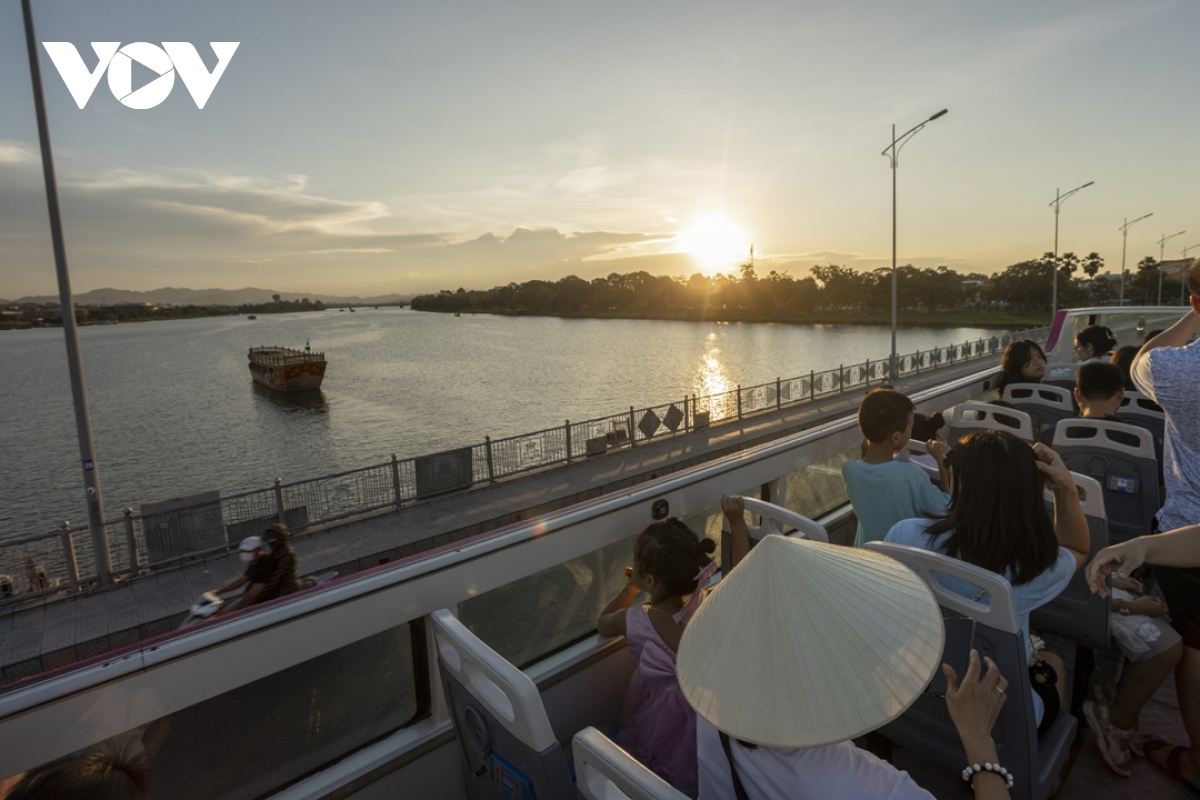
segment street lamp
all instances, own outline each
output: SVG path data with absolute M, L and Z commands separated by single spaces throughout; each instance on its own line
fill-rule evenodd
M 1055 211 L 1054 263 L 1052 298 L 1052 320 L 1057 312 L 1057 289 L 1059 265 L 1058 260 L 1058 246 L 1059 212 L 1062 202 L 1079 191 L 1094 184 L 1093 180 L 1064 194 L 1056 189 L 1056 199 L 1049 204 Z
M 1120 305 L 1124 306 L 1124 291 L 1126 267 L 1126 259 L 1127 231 L 1129 227 L 1153 215 L 1153 212 L 1151 212 L 1130 222 L 1126 217 L 1124 225 L 1119 228 L 1123 234 L 1122 265 L 1120 279 Z
M 1160 256 L 1158 268 L 1159 273 L 1158 290 L 1158 305 L 1162 306 L 1162 294 L 1163 274 L 1162 265 L 1164 254 L 1165 242 L 1171 239 L 1184 234 L 1187 231 L 1182 231 L 1169 235 L 1165 235 L 1159 240 L 1160 248 Z
M 880 153 L 889 158 L 893 179 L 892 252 L 891 287 L 891 352 L 889 366 L 888 381 L 893 382 L 898 378 L 897 347 L 897 215 L 896 171 L 898 166 L 898 153 L 904 145 L 930 122 L 938 119 L 948 113 L 948 109 L 943 109 L 900 136 L 896 137 L 896 125 L 892 126 L 892 143 Z

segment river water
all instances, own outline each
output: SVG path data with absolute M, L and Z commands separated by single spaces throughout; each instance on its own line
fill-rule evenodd
M 261 316 L 257 320 L 229 317 L 84 327 L 79 332 L 107 518 L 118 519 L 123 508 L 213 489 L 226 493 L 269 486 L 278 475 L 286 482 L 382 463 L 394 452 L 403 458 L 540 429 L 615 412 L 733 388 L 885 357 L 891 344 L 887 327 L 602 320 L 431 314 L 402 309 L 364 309 Z M 62 329 L 0 332 L 0 539 L 46 532 L 68 519 L 79 528 L 87 523 Z M 317 400 L 296 405 L 251 383 L 246 349 L 258 345 L 304 346 L 306 338 L 328 356 L 328 371 Z M 901 329 L 899 347 L 902 353 L 995 335 L 989 329 Z

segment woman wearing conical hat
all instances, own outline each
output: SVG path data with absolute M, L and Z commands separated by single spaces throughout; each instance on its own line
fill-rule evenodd
M 723 498 L 721 505 L 732 523 L 734 567 L 712 592 L 685 630 L 678 653 L 678 679 L 684 695 L 697 712 L 700 800 L 761 800 L 852 797 L 864 800 L 931 800 L 932 796 L 901 770 L 858 748 L 850 741 L 897 718 L 926 688 L 942 655 L 944 629 L 940 609 L 926 585 L 908 567 L 881 554 L 778 536 L 766 536 L 752 552 L 739 498 Z M 989 658 L 984 677 L 975 651 L 961 683 L 947 665 L 947 702 L 971 764 L 982 765 L 970 778 L 978 798 L 1008 798 L 1006 771 L 1002 773 L 990 731 L 1004 701 L 1007 683 Z

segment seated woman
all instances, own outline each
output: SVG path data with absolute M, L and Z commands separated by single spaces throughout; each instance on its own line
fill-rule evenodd
M 1044 352 L 1037 343 L 1029 339 L 1023 339 L 1009 343 L 1002 357 L 1001 368 L 1003 373 L 998 386 L 1002 398 L 1006 386 L 1013 383 L 1040 383 L 1045 374 L 1047 360 Z
M 1012 585 L 1013 597 L 1022 631 L 1030 633 L 1029 613 L 1054 599 L 1066 588 L 1076 570 L 1085 565 L 1091 542 L 1074 480 L 1059 455 L 1041 443 L 1031 446 L 1009 433 L 989 430 L 963 436 L 948 456 L 952 499 L 947 515 L 940 519 L 911 519 L 900 522 L 887 534 L 886 541 L 943 553 L 1004 576 Z M 1067 707 L 1067 679 L 1061 658 L 1047 651 L 1039 652 L 1031 644 L 1029 653 L 1034 710 L 1041 734 L 1049 728 L 1060 710 Z M 959 594 L 975 598 L 980 589 L 965 581 L 943 576 L 938 579 Z M 1043 483 L 1053 489 L 1055 516 L 1052 522 L 1043 503 Z
M 1117 341 L 1112 332 L 1109 328 L 1097 325 L 1091 325 L 1083 329 L 1076 335 L 1075 344 L 1075 350 L 1078 360 L 1082 363 L 1107 360 Z
M 902 563 L 876 553 L 773 535 L 766 536 L 748 556 L 749 539 L 739 498 L 723 498 L 722 507 L 731 524 L 734 567 L 706 599 L 684 633 L 678 656 L 678 683 L 697 714 L 700 800 L 790 800 L 794 798 L 854 798 L 858 800 L 932 800 L 932 796 L 903 771 L 855 746 L 851 740 L 894 719 L 925 690 L 941 659 L 943 621 L 937 604 L 926 584 Z M 961 683 L 952 668 L 941 666 L 947 681 L 946 703 L 968 757 L 962 774 L 980 799 L 1009 798 L 1007 770 L 1000 765 L 991 730 L 1007 697 L 1008 684 L 994 663 L 973 651 Z

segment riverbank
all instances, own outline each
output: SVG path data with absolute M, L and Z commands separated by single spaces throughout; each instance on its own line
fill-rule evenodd
M 506 310 L 439 310 L 431 313 L 490 314 L 512 316 L 539 316 L 572 319 L 607 319 L 705 322 L 776 323 L 802 325 L 840 324 L 877 326 L 890 324 L 890 316 L 876 311 L 769 312 L 753 310 L 708 308 L 704 309 L 667 309 L 651 312 L 640 310 L 621 310 L 547 313 L 534 313 Z M 898 326 L 909 328 L 947 328 L 970 327 L 1007 330 L 1027 329 L 1049 324 L 1046 316 L 1041 314 L 959 309 L 930 312 L 907 310 L 898 313 Z

